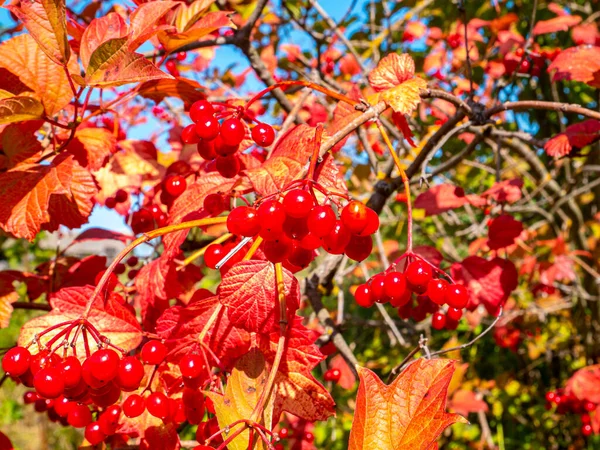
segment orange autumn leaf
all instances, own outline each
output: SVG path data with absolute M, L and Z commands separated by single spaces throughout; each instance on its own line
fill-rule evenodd
M 376 449 L 380 450 L 419 449 L 426 449 L 431 447 L 445 428 L 457 422 L 467 423 L 465 419 L 459 415 L 446 413 L 447 390 L 455 369 L 453 361 L 440 359 L 434 360 L 419 359 L 404 370 L 392 384 L 386 385 L 369 369 L 358 367 L 360 382 L 357 398 L 357 404 L 353 424 L 350 435 L 349 450 Z
M 420 90 L 425 89 L 427 85 L 425 80 L 415 76 L 415 71 L 414 60 L 407 54 L 401 54 L 392 53 L 383 58 L 378 65 L 369 75 L 369 81 L 374 90 L 380 93 L 382 99 L 396 112 L 404 114 L 411 114 L 416 107 L 420 102 Z

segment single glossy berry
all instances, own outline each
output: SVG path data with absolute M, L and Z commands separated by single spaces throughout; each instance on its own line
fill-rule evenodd
M 283 200 L 283 205 L 286 213 L 289 217 L 296 218 L 304 218 L 308 216 L 314 205 L 314 200 L 310 192 L 300 189 L 294 189 L 286 193 Z
M 113 197 L 109 197 L 105 199 L 105 206 L 110 209 L 114 209 L 116 207 L 117 203 L 116 199 Z
M 120 263 L 118 264 L 117 264 L 113 270 L 113 273 L 116 275 L 120 275 L 126 272 L 126 267 L 124 264 Z
M 288 428 L 284 427 L 283 427 L 279 430 L 278 434 L 280 438 L 285 439 L 288 437 L 290 433 Z
M 551 391 L 550 391 L 545 394 L 545 398 L 547 402 L 552 403 L 554 402 L 557 396 L 555 392 Z
M 67 416 L 67 420 L 70 425 L 75 428 L 83 428 L 92 422 L 92 414 L 90 410 L 87 405 L 81 403 L 77 403 L 73 405 Z
M 293 244 L 291 239 L 286 236 L 287 235 L 282 234 L 278 239 L 264 241 L 262 245 L 262 249 L 267 259 L 268 260 L 274 263 L 282 262 L 288 258 L 291 253 L 293 249 Z
M 455 321 L 459 321 L 461 319 L 462 315 L 463 314 L 462 309 L 458 309 L 453 307 L 450 307 L 445 315 L 450 319 Z
M 373 246 L 372 237 L 370 236 L 364 236 L 352 235 L 348 243 L 345 248 L 344 252 L 349 258 L 359 262 L 364 260 L 371 254 Z
M 328 253 L 333 254 L 344 254 L 345 249 L 349 242 L 352 235 L 351 234 L 342 223 L 341 220 L 337 220 L 335 225 L 333 229 L 329 234 L 322 238 L 323 242 L 323 247 Z
M 210 102 L 206 100 L 200 100 L 191 105 L 190 112 L 190 117 L 192 121 L 196 123 L 203 117 L 209 116 L 213 116 L 215 112 L 214 108 Z
M 283 231 L 285 235 L 292 239 L 300 241 L 309 233 L 306 217 L 300 218 L 295 218 L 287 216 L 283 226 Z
M 34 377 L 34 387 L 39 395 L 44 398 L 51 399 L 57 398 L 64 393 L 64 383 L 61 371 L 55 367 L 46 367 L 37 372 Z
M 179 366 L 182 376 L 186 378 L 196 378 L 200 376 L 205 369 L 203 365 L 203 359 L 200 355 L 194 354 L 189 354 L 184 356 L 183 356 L 179 362 Z
M 304 441 L 310 443 L 314 442 L 315 437 L 313 433 L 309 431 L 305 431 L 302 437 Z
M 178 71 L 176 62 L 174 60 L 170 59 L 165 62 L 165 67 L 166 69 L 171 75 L 176 76 L 178 75 Z
M 403 273 L 399 272 L 389 272 L 385 275 L 384 290 L 385 296 L 391 299 L 397 299 L 402 298 L 407 290 L 407 286 L 406 277 Z
M 593 428 L 591 424 L 584 424 L 581 429 L 581 433 L 584 434 L 582 435 L 587 437 L 590 436 L 593 432 Z
M 441 330 L 445 327 L 446 323 L 446 316 L 441 312 L 437 312 L 433 314 L 432 319 L 432 327 L 437 330 Z
M 309 232 L 302 237 L 299 241 L 299 246 L 304 249 L 313 251 L 321 247 L 322 243 L 322 238 L 319 237 Z
M 47 350 L 43 350 L 38 353 L 30 357 L 29 369 L 33 375 L 43 368 L 49 367 L 53 367 L 57 366 L 61 359 L 54 353 L 52 353 Z
M 468 291 L 465 286 L 456 284 L 452 284 L 447 287 L 446 292 L 445 299 L 446 303 L 450 306 L 459 309 L 464 309 L 467 305 L 469 300 Z
M 223 259 L 223 257 L 227 254 L 224 250 L 223 246 L 220 244 L 210 244 L 206 249 L 204 255 L 204 259 L 206 266 L 212 269 L 216 269 L 216 264 Z
M 70 389 L 74 388 L 78 386 L 81 380 L 82 372 L 81 364 L 78 358 L 74 356 L 68 356 L 58 364 L 58 368 L 62 373 L 65 389 Z
M 372 307 L 375 303 L 376 299 L 372 294 L 370 286 L 366 283 L 358 286 L 354 293 L 355 300 L 358 305 L 364 308 L 368 308 Z
M 141 351 L 141 359 L 145 364 L 152 365 L 158 365 L 162 363 L 166 357 L 168 351 L 166 346 L 161 342 L 157 340 L 152 340 L 145 343 Z
M 137 394 L 132 394 L 126 398 L 124 402 L 122 407 L 124 415 L 130 418 L 134 418 L 139 416 L 143 413 L 146 408 L 144 398 Z
M 518 57 L 522 57 L 524 53 L 524 49 L 520 47 L 515 50 L 515 55 Z
M 325 381 L 329 381 L 337 383 L 340 380 L 341 376 L 341 371 L 338 369 L 334 368 L 326 371 L 324 375 L 324 379 Z
M 307 217 L 307 225 L 310 233 L 318 237 L 322 237 L 327 235 L 334 229 L 337 219 L 335 214 L 330 205 L 317 205 L 312 208 Z
M 145 373 L 142 363 L 134 356 L 127 356 L 120 360 L 116 380 L 121 389 L 125 391 L 132 391 L 138 388 L 140 385 Z
M 450 331 L 455 330 L 457 329 L 459 322 L 459 321 L 451 319 L 450 317 L 446 317 L 445 329 Z
M 2 369 L 9 375 L 15 377 L 21 376 L 29 369 L 31 357 L 29 350 L 20 346 L 11 348 L 7 351 L 2 360 Z
M 257 211 L 258 213 L 258 218 L 261 224 L 260 236 L 266 240 L 270 240 L 278 238 L 282 233 L 283 227 L 287 216 L 284 208 L 282 204 L 276 200 L 267 200 L 260 205 Z
M 127 275 L 129 277 L 127 278 L 131 280 L 135 279 L 135 278 L 139 272 L 139 270 L 137 269 L 133 269 L 129 271 Z
M 261 229 L 261 222 L 258 216 L 257 210 L 248 206 L 240 206 L 233 209 L 227 218 L 227 228 L 230 233 L 246 237 L 252 237 L 259 233 Z
M 40 398 L 35 391 L 27 391 L 23 396 L 23 400 L 25 404 L 33 404 L 36 400 L 40 399 Z
M 177 197 L 181 195 L 185 190 L 187 186 L 186 180 L 183 176 L 179 175 L 172 175 L 167 177 L 163 183 L 164 189 L 173 197 Z
M 302 269 L 306 268 L 313 260 L 313 250 L 306 249 L 302 247 L 296 243 L 294 243 L 293 248 L 287 258 L 288 262 L 292 265 Z
M 154 229 L 155 225 L 155 217 L 151 211 L 147 208 L 143 208 L 138 211 L 134 212 L 131 219 L 131 225 L 132 229 L 135 234 L 146 232 Z
M 89 424 L 85 427 L 84 436 L 87 441 L 92 445 L 96 445 L 103 441 L 106 437 L 100 426 L 99 422 L 96 421 Z
M 233 156 L 223 157 L 220 156 L 216 158 L 216 169 L 220 175 L 226 178 L 233 178 L 240 172 L 241 168 L 241 163 L 237 155 L 231 155 Z
M 365 228 L 357 234 L 360 236 L 368 236 L 376 233 L 379 228 L 380 223 L 378 214 L 370 208 L 366 207 L 367 218 L 367 222 Z
M 220 125 L 218 121 L 215 117 L 209 116 L 202 116 L 196 123 L 196 132 L 199 137 L 205 140 L 210 141 L 214 139 L 219 135 L 220 129 Z
M 208 161 L 215 159 L 219 155 L 217 155 L 215 146 L 213 141 L 201 139 L 197 144 L 197 150 L 200 156 L 204 159 Z
M 126 265 L 130 267 L 135 267 L 139 263 L 139 259 L 133 255 L 126 260 Z
M 146 408 L 150 414 L 156 417 L 164 420 L 168 417 L 169 413 L 169 405 L 168 398 L 164 393 L 155 392 L 146 397 Z
M 385 281 L 386 277 L 385 273 L 381 273 L 374 276 L 369 280 L 369 284 L 373 298 L 375 302 L 385 303 L 389 300 L 385 293 Z
M 70 411 L 76 404 L 63 396 L 61 396 L 55 400 L 53 406 L 57 414 L 61 417 L 67 417 Z
M 214 149 L 218 156 L 226 157 L 231 156 L 237 153 L 239 149 L 239 144 L 231 145 L 224 141 L 223 136 L 223 130 L 222 127 L 219 136 L 212 141 L 214 145 Z
M 105 291 L 113 291 L 115 288 L 119 283 L 118 277 L 113 273 L 111 272 L 109 275 L 104 287 Z M 107 270 L 105 270 L 98 273 L 95 278 L 95 283 L 97 286 L 100 282 L 106 271 Z
M 445 299 L 446 289 L 449 283 L 443 279 L 431 279 L 427 285 L 427 295 L 432 301 L 438 305 L 442 305 L 445 304 Z
M 89 357 L 90 369 L 94 376 L 101 375 L 102 379 L 107 380 L 112 380 L 117 374 L 119 366 L 119 355 L 114 350 L 106 348 L 97 350 Z
M 431 266 L 425 262 L 420 260 L 415 260 L 410 263 L 404 272 L 406 277 L 407 282 L 412 286 L 416 286 L 423 287 L 427 286 L 430 280 L 432 279 L 433 273 Z
M 111 405 L 99 416 L 98 422 L 103 433 L 108 436 L 113 435 L 118 428 L 119 422 L 121 416 L 122 410 L 121 406 L 117 405 Z
M 184 144 L 197 144 L 200 142 L 200 138 L 197 133 L 195 124 L 190 124 L 183 128 L 181 134 L 181 138 Z
M 245 136 L 245 128 L 243 122 L 237 118 L 233 117 L 222 121 L 220 132 L 221 138 L 226 145 L 233 146 L 238 146 L 243 140 Z
M 592 411 L 596 410 L 596 404 L 590 401 L 585 401 L 583 404 L 583 409 L 588 412 L 592 412 Z
M 252 138 L 256 144 L 263 147 L 267 147 L 271 145 L 274 141 L 275 137 L 275 133 L 273 128 L 269 125 L 264 123 L 259 123 L 251 130 Z
M 203 208 L 209 215 L 213 216 L 217 216 L 227 209 L 227 203 L 226 198 L 222 195 L 217 193 L 213 193 L 206 196 L 203 202 Z
M 367 207 L 359 201 L 353 200 L 348 203 L 341 211 L 340 218 L 345 227 L 353 234 L 361 233 L 367 226 L 369 219 L 367 213 Z

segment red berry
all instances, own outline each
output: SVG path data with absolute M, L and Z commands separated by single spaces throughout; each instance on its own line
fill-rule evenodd
M 299 246 L 307 250 L 315 250 L 322 246 L 322 239 L 309 232 L 309 233 L 305 234 L 303 238 L 299 242 Z
M 81 380 L 82 372 L 81 364 L 77 357 L 73 356 L 67 356 L 63 361 L 59 362 L 58 367 L 62 374 L 64 382 L 65 389 L 70 389 L 74 388 L 78 386 Z
M 369 219 L 367 213 L 367 207 L 359 201 L 353 200 L 348 203 L 341 211 L 340 218 L 342 222 L 351 233 L 356 234 L 361 233 L 367 226 Z
M 107 197 L 105 201 L 105 206 L 110 209 L 114 209 L 116 207 L 117 203 L 116 199 L 113 197 Z
M 59 416 L 66 418 L 71 410 L 76 404 L 63 396 L 61 396 L 55 400 L 53 405 L 54 409 Z
M 464 309 L 467 305 L 469 300 L 467 288 L 464 285 L 453 284 L 448 286 L 446 290 L 445 301 L 449 306 L 459 309 Z
M 39 396 L 33 391 L 27 391 L 23 396 L 23 400 L 25 404 L 32 404 L 37 400 L 39 399 Z
M 445 329 L 448 330 L 456 330 L 459 322 L 456 320 L 451 319 L 450 317 L 446 317 Z
M 336 216 L 330 205 L 316 205 L 311 210 L 307 218 L 307 224 L 308 228 L 312 234 L 318 237 L 322 237 L 327 235 L 334 229 L 336 222 Z
M 216 169 L 220 175 L 226 178 L 233 178 L 240 172 L 241 168 L 241 164 L 239 158 L 235 155 L 225 157 L 220 156 L 216 158 Z
M 205 100 L 200 100 L 191 105 L 190 112 L 190 117 L 193 122 L 197 123 L 200 119 L 204 117 L 209 116 L 209 117 L 214 115 L 215 111 L 212 105 L 209 101 Z
M 186 144 L 197 144 L 200 142 L 200 138 L 197 133 L 195 124 L 190 124 L 183 128 L 181 135 L 182 141 Z
M 555 392 L 551 391 L 545 394 L 545 398 L 547 402 L 552 403 L 555 401 L 556 397 L 557 397 Z
M 584 424 L 582 427 L 581 431 L 583 435 L 587 437 L 591 435 L 593 432 L 593 428 L 591 424 Z
M 359 262 L 364 260 L 371 254 L 373 246 L 372 237 L 370 236 L 364 236 L 352 235 L 348 243 L 345 248 L 344 253 L 350 258 L 354 260 Z
M 303 436 L 303 440 L 309 443 L 311 443 L 313 442 L 315 438 L 313 433 L 309 431 L 305 431 Z
M 43 368 L 56 366 L 60 362 L 58 357 L 55 353 L 51 353 L 47 350 L 43 350 L 38 353 L 30 358 L 29 369 L 34 376 L 37 372 Z
M 16 346 L 7 351 L 2 360 L 2 369 L 9 375 L 15 377 L 21 376 L 29 369 L 31 357 L 30 352 L 24 347 Z
M 165 179 L 163 183 L 165 189 L 171 196 L 176 197 L 180 196 L 185 190 L 187 186 L 186 180 L 183 176 L 179 175 L 172 175 Z
M 267 147 L 271 145 L 274 141 L 275 137 L 275 133 L 273 129 L 270 125 L 263 123 L 259 123 L 251 130 L 252 138 L 256 144 L 263 147 Z
M 176 59 L 179 61 L 184 61 L 186 58 L 186 52 L 181 51 L 183 52 L 178 52 L 176 55 Z
M 75 428 L 81 428 L 85 427 L 92 422 L 92 415 L 90 409 L 85 405 L 81 403 L 77 403 L 72 407 L 67 416 L 67 420 L 70 425 Z
M 139 262 L 138 258 L 134 256 L 132 256 L 128 258 L 126 262 L 127 266 L 132 267 L 136 267 Z
M 207 140 L 201 139 L 197 144 L 197 150 L 200 156 L 204 159 L 208 161 L 214 160 L 217 156 L 214 141 Z
M 325 372 L 324 376 L 324 380 L 327 381 L 338 382 L 341 377 L 341 373 L 339 369 L 330 369 Z
M 283 205 L 286 213 L 289 217 L 296 218 L 304 218 L 308 216 L 314 205 L 314 200 L 311 194 L 307 191 L 300 189 L 295 189 L 286 193 L 286 194 L 283 200 Z
M 112 405 L 107 408 L 99 417 L 98 422 L 103 433 L 108 436 L 114 434 L 118 426 L 122 410 L 121 406 L 117 405 Z
M 292 240 L 283 234 L 277 239 L 269 240 L 263 242 L 262 249 L 267 259 L 268 260 L 274 263 L 282 262 L 288 258 L 291 253 L 293 249 Z
M 34 387 L 39 395 L 44 398 L 53 399 L 58 397 L 64 393 L 64 383 L 61 371 L 57 368 L 53 367 L 46 367 L 37 372 L 34 377 Z
M 293 265 L 301 269 L 305 268 L 312 262 L 313 258 L 313 250 L 306 249 L 295 243 L 291 252 L 288 256 L 288 262 Z
M 386 277 L 384 273 L 381 273 L 374 276 L 370 279 L 369 283 L 374 301 L 383 303 L 387 300 L 385 292 L 385 281 Z
M 98 444 L 105 440 L 106 436 L 101 429 L 99 422 L 92 422 L 86 426 L 84 433 L 85 439 L 92 445 Z
M 594 411 L 596 408 L 596 404 L 590 401 L 585 401 L 583 407 L 585 411 L 590 412 Z
M 354 293 L 355 300 L 358 305 L 364 308 L 368 308 L 372 307 L 375 303 L 375 298 L 373 297 L 371 289 L 369 285 L 365 283 L 358 286 Z
M 103 380 L 112 380 L 117 374 L 119 366 L 119 356 L 113 349 L 100 349 L 93 353 L 88 360 L 90 369 L 92 373 L 96 378 L 99 373 Z
M 391 299 L 397 299 L 402 298 L 407 290 L 406 278 L 404 274 L 399 272 L 389 272 L 385 275 L 384 290 L 385 295 Z
M 405 271 L 405 275 L 408 283 L 412 286 L 418 287 L 422 287 L 427 286 L 430 280 L 432 279 L 433 273 L 430 265 L 420 260 L 415 260 L 409 264 Z
M 127 277 L 128 275 L 128 279 L 132 280 L 136 277 L 139 272 L 139 270 L 135 269 L 133 269 L 129 271 Z
M 309 232 L 306 218 L 295 218 L 287 216 L 283 226 L 283 230 L 285 234 L 290 238 L 299 241 L 303 239 Z
M 214 139 L 219 135 L 220 129 L 220 125 L 217 119 L 211 116 L 202 116 L 196 123 L 196 132 L 200 138 L 210 141 Z
M 233 209 L 227 218 L 227 228 L 230 233 L 246 237 L 252 237 L 259 233 L 261 229 L 261 223 L 256 209 L 246 206 L 241 206 Z
M 125 265 L 120 263 L 116 265 L 113 271 L 114 274 L 116 275 L 120 275 L 124 273 L 125 273 L 126 269 Z
M 220 132 L 221 138 L 226 145 L 233 146 L 238 146 L 243 140 L 245 136 L 245 128 L 243 122 L 237 118 L 233 117 L 222 121 Z
M 522 57 L 524 53 L 524 49 L 522 48 L 517 48 L 515 51 L 515 55 L 518 57 Z
M 278 433 L 279 437 L 283 439 L 287 438 L 289 435 L 289 429 L 284 427 L 280 429 Z
M 200 355 L 192 354 L 190 355 L 186 355 L 182 357 L 179 363 L 179 366 L 182 376 L 186 378 L 195 378 L 199 377 L 204 369 L 203 363 L 203 359 Z
M 166 357 L 168 351 L 166 346 L 161 342 L 157 340 L 151 340 L 144 344 L 141 350 L 141 358 L 144 364 L 153 365 L 158 365 L 162 363 Z
M 220 244 L 210 244 L 206 249 L 204 255 L 204 259 L 206 266 L 212 269 L 216 269 L 216 264 L 223 259 L 223 257 L 227 254 L 224 250 L 223 246 Z
M 428 283 L 426 292 L 428 297 L 435 303 L 442 306 L 445 302 L 445 297 L 446 289 L 448 285 L 447 281 L 443 279 L 431 279 Z
M 176 76 L 176 75 L 178 72 L 177 65 L 175 61 L 171 59 L 170 59 L 166 61 L 165 66 L 166 69 L 171 75 Z
M 239 144 L 235 145 L 230 145 L 224 141 L 223 136 L 223 129 L 221 129 L 221 133 L 216 139 L 212 141 L 214 144 L 214 149 L 218 156 L 226 157 L 231 156 L 238 152 L 239 148 Z
M 436 312 L 432 317 L 432 327 L 437 330 L 442 330 L 444 327 L 446 323 L 446 316 L 441 312 Z
M 462 315 L 463 314 L 462 309 L 458 309 L 453 307 L 450 307 L 447 312 L 446 314 L 448 318 L 455 321 L 459 321 L 461 319 Z
M 331 254 L 343 254 L 345 249 L 349 242 L 351 237 L 351 234 L 342 223 L 340 220 L 337 220 L 334 228 L 327 236 L 323 237 L 323 248 Z
M 261 224 L 262 224 L 260 234 L 261 237 L 266 240 L 277 238 L 282 234 L 283 226 L 286 219 L 286 213 L 282 204 L 275 200 L 267 200 L 260 205 L 258 209 L 258 218 Z
M 123 411 L 124 415 L 130 418 L 134 418 L 140 416 L 144 411 L 146 407 L 144 398 L 137 394 L 133 394 L 128 396 L 123 403 Z
M 376 233 L 379 228 L 380 220 L 379 222 L 379 217 L 376 212 L 371 209 L 367 207 L 366 209 L 367 215 L 367 223 L 365 227 L 362 231 L 356 234 L 363 236 L 367 236 Z
M 143 364 L 134 356 L 127 356 L 120 361 L 116 379 L 119 386 L 125 391 L 133 391 L 139 387 L 145 374 Z
M 164 420 L 168 417 L 169 413 L 169 404 L 167 396 L 164 393 L 155 392 L 146 397 L 146 408 L 151 415 Z
M 227 209 L 227 203 L 225 198 L 222 194 L 214 193 L 206 196 L 203 202 L 203 208 L 209 215 L 213 216 L 217 216 Z

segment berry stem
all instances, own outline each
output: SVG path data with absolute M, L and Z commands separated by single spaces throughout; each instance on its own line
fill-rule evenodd
M 315 173 L 316 167 L 320 157 L 320 151 L 321 143 L 322 139 L 323 127 L 321 123 L 319 123 L 316 128 L 315 133 L 315 139 L 313 151 L 312 156 L 311 154 L 310 164 L 306 178 L 310 180 L 314 180 Z
M 240 428 L 233 433 L 216 449 L 218 450 L 222 450 L 227 448 L 228 444 L 229 444 L 243 432 L 248 428 L 248 424 L 244 424 L 244 426 Z M 209 440 L 206 441 L 209 442 Z
M 198 342 L 202 342 L 208 331 L 212 326 L 215 322 L 218 317 L 220 312 L 223 307 L 221 303 L 218 303 L 213 313 L 201 331 L 198 336 Z
M 377 121 L 377 125 L 394 161 L 403 183 L 407 200 L 406 202 L 407 206 L 407 246 L 406 253 L 412 253 L 412 205 L 409 180 L 402 166 L 402 164 L 396 152 L 393 147 L 388 135 L 385 129 L 382 125 L 380 121 Z
M 261 91 L 248 101 L 245 107 L 246 112 L 252 104 L 268 93 L 278 88 L 283 88 L 284 91 L 286 87 L 296 86 L 304 86 L 323 93 L 331 97 L 349 104 L 353 106 L 360 104 L 359 102 L 339 93 L 333 91 L 318 85 L 312 82 L 300 80 L 295 81 L 284 81 L 276 83 Z
M 251 247 L 246 254 L 243 259 L 244 261 L 249 260 L 251 259 L 256 252 L 263 241 L 263 237 L 257 236 Z
M 95 299 L 100 293 L 105 286 L 110 276 L 116 267 L 134 248 L 155 238 L 173 232 L 192 228 L 224 223 L 227 221 L 227 217 L 218 217 L 214 218 L 207 218 L 185 222 L 160 228 L 147 232 L 132 242 L 118 254 L 106 270 L 92 294 L 87 302 L 82 318 L 87 320 Z

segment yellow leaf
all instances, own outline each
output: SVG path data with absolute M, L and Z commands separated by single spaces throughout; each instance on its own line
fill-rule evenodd
M 36 99 L 30 97 L 18 96 L 17 97 L 7 98 L 0 100 L 0 124 L 33 120 L 39 119 L 44 116 L 44 109 L 42 104 Z
M 399 85 L 385 91 L 381 95 L 385 102 L 396 112 L 404 114 L 411 114 L 420 102 L 420 90 L 426 88 L 427 84 L 423 79 L 416 77 L 403 82 Z

